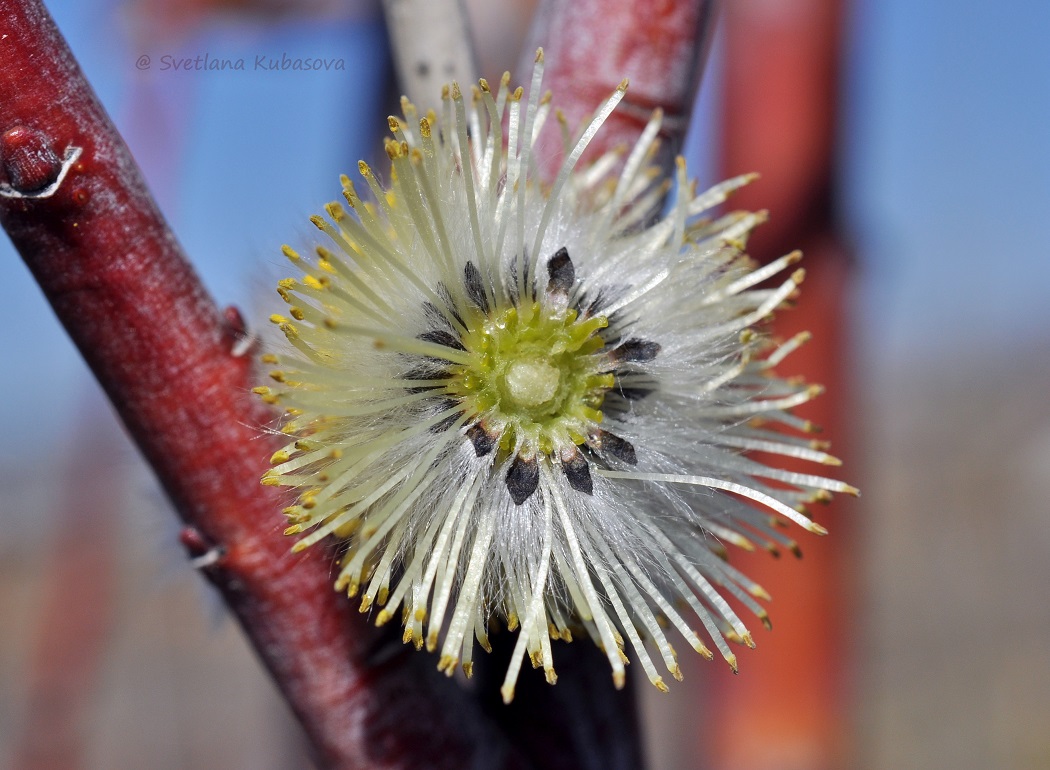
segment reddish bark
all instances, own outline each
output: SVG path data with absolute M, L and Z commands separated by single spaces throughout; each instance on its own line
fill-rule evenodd
M 435 672 L 433 658 L 402 648 L 396 631 L 379 633 L 331 588 L 331 557 L 318 547 L 292 557 L 281 531 L 281 496 L 257 482 L 275 443 L 258 428 L 273 418 L 248 392 L 255 380 L 243 323 L 236 311 L 220 312 L 206 293 L 148 193 L 129 152 L 102 109 L 42 5 L 36 0 L 0 0 L 4 53 L 0 81 L 0 220 L 188 526 L 181 539 L 206 576 L 219 588 L 306 730 L 320 765 L 327 768 L 519 767 L 531 760 L 543 767 L 639 767 L 639 740 L 628 700 L 610 691 L 608 671 L 593 666 L 601 658 L 579 643 L 565 653 L 573 659 L 555 689 L 522 687 L 514 711 L 495 704 L 496 687 L 487 676 L 471 692 Z M 688 100 L 678 82 L 680 104 L 664 93 L 636 92 L 678 115 Z M 617 27 L 633 14 L 625 5 L 623 12 L 591 23 Z M 690 62 L 695 60 L 684 39 L 673 50 Z M 662 79 L 685 79 L 689 67 L 683 64 Z M 557 3 L 549 12 L 562 15 L 573 3 Z M 619 55 L 639 52 L 628 45 Z
M 722 171 L 727 176 L 755 171 L 762 173 L 762 180 L 734 195 L 734 206 L 769 209 L 771 217 L 749 242 L 750 251 L 764 260 L 797 247 L 816 233 L 833 229 L 833 174 L 836 158 L 836 134 L 844 0 L 818 0 L 778 4 L 754 0 L 741 0 L 727 5 L 725 15 L 725 68 L 722 111 Z
M 661 162 L 668 167 L 685 134 L 715 14 L 715 0 L 655 0 L 640 4 L 635 0 L 541 0 L 518 71 L 530 73 L 536 47 L 545 48 L 545 88 L 552 91 L 554 104 L 564 111 L 571 131 L 581 124 L 626 76 L 631 82 L 625 98 L 594 139 L 587 153 L 592 156 L 617 146 L 633 144 L 657 107 L 664 111 Z M 557 155 L 561 145 L 558 131 L 547 130 L 543 139 L 543 156 Z

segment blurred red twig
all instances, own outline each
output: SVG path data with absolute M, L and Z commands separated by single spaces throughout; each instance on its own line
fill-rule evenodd
M 115 614 L 118 538 L 116 533 L 123 477 L 115 470 L 122 445 L 112 424 L 101 424 L 97 411 L 82 410 L 83 415 L 71 429 L 70 454 L 57 462 L 68 469 L 56 482 L 62 492 L 51 517 L 58 523 L 41 588 L 26 680 L 27 702 L 24 719 L 15 737 L 12 770 L 76 769 L 83 767 L 84 727 L 91 711 L 93 689 L 99 676 Z M 85 458 L 79 448 L 91 445 L 95 452 Z
M 182 540 L 197 564 L 222 594 L 305 728 L 322 768 L 519 767 L 531 760 L 543 767 L 639 767 L 641 751 L 629 700 L 613 697 L 608 671 L 592 665 L 601 658 L 579 644 L 559 651 L 566 674 L 556 688 L 523 686 L 512 710 L 498 704 L 495 688 L 484 675 L 473 693 L 436 673 L 431 657 L 407 652 L 396 637 L 375 630 L 330 588 L 331 558 L 317 548 L 292 557 L 281 533 L 280 496 L 257 482 L 275 443 L 258 429 L 273 417 L 248 393 L 254 382 L 249 335 L 235 309 L 221 312 L 209 298 L 153 202 L 132 159 L 39 0 L 0 0 L 3 60 L 0 81 L 0 220 L 186 523 Z M 648 17 L 654 26 L 633 23 L 634 8 L 624 5 L 588 22 L 627 36 L 632 25 L 642 41 L 621 51 L 617 79 L 644 60 L 674 86 L 675 99 L 662 94 L 645 96 L 675 113 L 687 102 L 699 23 L 690 23 L 669 47 L 656 34 L 659 20 L 678 19 L 683 7 L 708 8 L 706 0 L 664 5 Z M 564 97 L 577 95 L 580 83 L 567 81 L 561 64 L 550 81 Z M 596 58 L 607 46 L 597 34 L 579 40 L 576 49 Z M 560 1 L 544 8 L 557 19 L 573 4 Z M 645 122 L 632 119 L 617 139 L 636 133 Z M 566 45 L 555 43 L 550 59 L 570 58 Z
M 661 163 L 669 170 L 684 137 L 715 20 L 717 3 L 713 0 L 654 0 L 640 4 L 635 0 L 541 0 L 519 67 L 520 72 L 530 72 L 536 47 L 545 48 L 545 88 L 552 90 L 555 105 L 564 112 L 569 126 L 574 129 L 593 112 L 625 76 L 631 81 L 625 99 L 608 119 L 587 150 L 591 157 L 620 145 L 631 146 L 657 107 L 663 111 Z M 554 131 L 547 131 L 547 152 L 554 155 L 560 146 Z
M 770 209 L 771 219 L 748 241 L 751 254 L 764 261 L 802 247 L 808 274 L 797 309 L 778 314 L 770 331 L 783 339 L 807 329 L 814 339 L 784 363 L 780 371 L 828 386 L 827 395 L 798 409 L 798 414 L 824 427 L 838 455 L 848 454 L 852 421 L 845 419 L 849 402 L 848 355 L 849 248 L 836 218 L 835 163 L 845 0 L 822 0 L 777 4 L 752 0 L 727 3 L 725 18 L 725 59 L 722 114 L 722 172 L 726 176 L 758 170 L 763 178 L 734 197 L 734 206 Z M 749 656 L 741 676 L 732 680 L 715 672 L 708 682 L 718 706 L 706 722 L 705 745 L 715 766 L 756 768 L 804 767 L 808 770 L 838 770 L 855 766 L 850 755 L 850 713 L 846 690 L 849 673 L 849 616 L 856 562 L 850 539 L 854 510 L 843 510 L 836 501 L 813 512 L 832 533 L 831 539 L 801 541 L 805 557 L 800 564 L 781 564 L 763 554 L 742 554 L 735 561 L 752 578 L 771 589 L 774 632 L 758 637 L 759 654 Z M 856 472 L 847 460 L 845 476 Z

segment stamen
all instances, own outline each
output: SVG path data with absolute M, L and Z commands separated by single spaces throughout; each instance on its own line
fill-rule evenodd
M 577 162 L 598 130 L 622 99 L 628 87 L 628 82 L 625 78 L 599 108 L 597 112 L 582 134 L 572 151 L 565 160 L 553 185 L 542 214 L 533 243 L 532 252 L 539 253 L 556 204 L 561 202 L 560 193 Z M 530 285 L 534 277 L 530 271 L 528 278 Z
M 545 476 L 545 488 L 550 490 L 554 501 L 573 563 L 574 569 L 574 577 L 579 583 L 602 642 L 604 650 L 612 668 L 614 684 L 618 689 L 623 687 L 625 680 L 624 664 L 619 656 L 619 652 L 610 623 L 589 577 L 588 562 L 584 557 L 574 528 L 567 512 L 565 504 L 545 465 L 542 470 Z
M 609 478 L 613 478 L 695 485 L 732 492 L 754 500 L 763 504 L 810 531 L 822 535 L 827 534 L 827 530 L 818 524 L 772 497 L 742 485 L 708 477 L 671 474 L 614 471 L 610 470 L 597 470 L 598 474 Z
M 495 514 L 491 511 L 481 511 L 480 526 L 476 535 L 469 559 L 467 570 L 442 650 L 439 668 L 451 676 L 459 660 L 458 652 L 461 648 L 467 623 L 474 609 L 483 574 L 483 569 L 488 559 L 489 546 L 495 527 Z
M 526 616 L 512 655 L 510 663 L 501 690 L 504 703 L 510 703 L 513 698 L 514 686 L 518 676 L 525 649 L 534 634 L 546 636 L 546 621 L 542 618 L 545 593 L 553 538 L 552 513 L 551 502 L 548 495 L 544 495 L 544 532 L 539 558 L 540 564 L 532 584 L 532 594 L 528 604 Z M 543 630 L 538 633 L 533 628 L 538 625 Z
M 437 645 L 438 633 L 442 625 L 459 564 L 459 557 L 467 531 L 472 522 L 472 511 L 486 476 L 479 473 L 470 484 L 463 486 L 450 507 L 446 525 L 440 535 L 425 572 L 421 589 L 423 593 L 429 592 L 430 586 L 441 568 L 441 574 L 434 589 L 434 596 L 428 626 L 426 645 L 428 650 L 434 651 Z M 453 525 L 456 525 L 455 534 L 446 554 L 445 547 Z

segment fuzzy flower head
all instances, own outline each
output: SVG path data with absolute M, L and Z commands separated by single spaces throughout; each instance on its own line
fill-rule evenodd
M 819 390 L 776 377 L 771 370 L 805 339 L 772 345 L 752 329 L 794 294 L 802 273 L 796 270 L 773 288 L 755 288 L 797 262 L 795 253 L 756 270 L 742 253 L 743 243 L 762 215 L 744 212 L 701 218 L 749 178 L 735 178 L 697 195 L 678 160 L 674 203 L 658 215 L 670 184 L 651 163 L 662 116 L 656 113 L 627 157 L 613 151 L 580 168 L 580 155 L 627 90 L 625 80 L 574 137 L 563 127 L 566 157 L 552 185 L 540 183 L 533 149 L 551 106 L 540 94 L 544 60 L 539 53 L 527 102 L 505 74 L 496 93 L 482 80 L 468 103 L 455 83 L 444 92 L 441 113 L 422 116 L 405 100 L 402 118 L 391 117 L 386 182 L 361 162 L 368 200 L 343 176 L 343 199 L 312 220 L 328 239 L 311 257 L 283 248 L 302 275 L 281 281 L 278 291 L 291 308 L 273 319 L 290 343 L 285 352 L 264 356 L 278 385 L 256 389 L 266 400 L 283 408 L 288 445 L 276 453 L 262 483 L 294 488 L 299 502 L 285 510 L 298 551 L 331 536 L 343 543 L 336 588 L 361 597 L 361 611 L 375 608 L 378 625 L 400 615 L 406 642 L 441 650 L 439 668 L 470 673 L 474 640 L 487 650 L 489 629 L 498 623 L 519 634 L 502 693 L 509 702 L 524 656 L 555 682 L 553 641 L 586 632 L 605 652 L 619 686 L 629 657 L 638 661 L 653 685 L 666 690 L 658 665 L 681 677 L 669 636 L 679 634 L 703 656 L 713 657 L 700 633 L 736 668 L 727 640 L 754 645 L 728 597 L 766 623 L 765 591 L 727 563 L 723 545 L 797 549 L 780 520 L 824 534 L 804 513 L 806 503 L 852 487 L 823 477 L 779 470 L 747 457 L 749 450 L 837 465 L 825 449 L 789 432 L 807 425 L 789 412 Z

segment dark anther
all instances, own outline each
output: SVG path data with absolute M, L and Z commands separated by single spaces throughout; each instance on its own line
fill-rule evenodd
M 547 288 L 548 293 L 568 293 L 572 288 L 575 282 L 575 270 L 566 248 L 562 247 L 555 254 L 548 263 L 549 280 Z
M 592 446 L 602 452 L 613 456 L 631 465 L 637 465 L 637 458 L 634 446 L 629 442 L 622 438 L 606 431 L 599 429 L 596 436 L 592 438 Z
M 633 338 L 622 343 L 608 354 L 610 359 L 615 362 L 645 362 L 653 360 L 661 350 L 661 346 L 657 342 Z
M 497 442 L 497 436 L 490 435 L 479 422 L 471 426 L 466 433 L 467 438 L 472 442 L 477 457 L 482 457 L 489 454 L 494 448 Z
M 588 462 L 581 452 L 574 447 L 568 452 L 562 452 L 561 458 L 563 469 L 570 486 L 574 489 L 589 495 L 593 494 L 593 485 Z
M 506 486 L 515 504 L 520 505 L 526 501 L 537 489 L 539 481 L 539 467 L 535 458 L 525 459 L 518 455 L 512 463 L 506 477 Z
M 464 285 L 469 301 L 485 314 L 489 313 L 489 307 L 488 298 L 484 288 L 482 276 L 479 270 L 472 262 L 468 261 L 464 268 Z
M 432 330 L 419 335 L 419 339 L 439 345 L 463 351 L 465 351 L 465 348 L 460 340 L 450 332 L 443 330 Z

